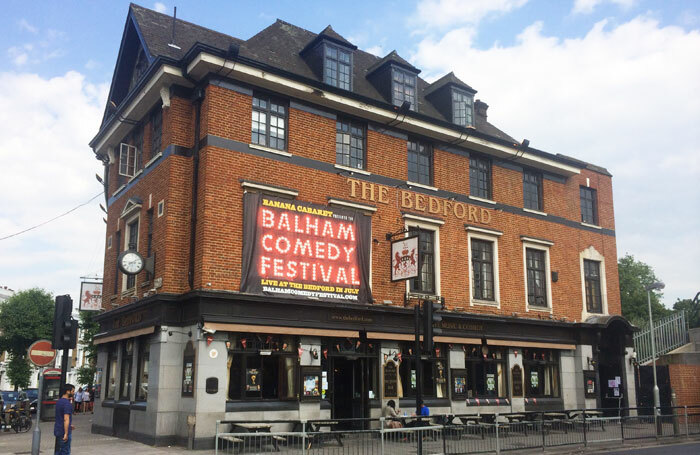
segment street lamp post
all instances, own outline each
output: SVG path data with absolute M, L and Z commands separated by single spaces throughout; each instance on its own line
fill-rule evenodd
M 654 389 L 653 387 L 654 409 L 654 415 L 657 416 L 660 408 L 660 400 L 659 389 L 657 380 L 656 363 L 655 335 L 652 316 L 651 304 L 651 300 L 650 298 L 652 290 L 659 290 L 664 289 L 665 285 L 663 282 L 655 282 L 645 287 L 648 298 L 648 307 L 650 330 L 652 353 L 653 371 Z

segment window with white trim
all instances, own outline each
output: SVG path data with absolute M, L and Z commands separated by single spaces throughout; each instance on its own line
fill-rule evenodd
M 487 232 L 469 227 L 467 229 L 468 251 L 470 264 L 469 268 L 470 290 L 470 305 L 493 305 L 498 306 L 500 302 L 499 281 L 498 246 L 498 240 L 499 232 Z
M 121 142 L 120 147 L 119 174 L 128 177 L 133 177 L 136 173 L 138 167 L 139 155 L 139 150 L 137 147 Z
M 552 311 L 552 299 L 550 275 L 550 258 L 549 247 L 551 243 L 529 239 L 523 241 L 524 269 L 526 308 L 528 311 L 533 310 L 541 310 Z
M 470 244 L 471 248 L 472 296 L 475 300 L 495 301 L 495 286 L 494 263 L 494 246 L 493 242 L 482 239 L 472 238 Z
M 580 189 L 581 222 L 593 225 L 598 225 L 597 193 L 596 190 L 592 188 L 581 186 Z
M 606 281 L 605 270 L 605 257 L 596 250 L 593 246 L 590 246 L 580 253 L 580 267 L 582 295 L 582 309 L 581 320 L 584 321 L 590 316 L 596 314 L 608 314 Z
M 492 194 L 491 175 L 491 161 L 488 159 L 475 156 L 471 156 L 470 161 L 469 177 L 470 185 L 470 195 L 486 199 L 491 199 Z

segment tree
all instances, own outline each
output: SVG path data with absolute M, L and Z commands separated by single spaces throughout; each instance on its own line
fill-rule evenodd
M 52 295 L 43 289 L 34 288 L 19 292 L 11 297 L 0 305 L 0 352 L 7 351 L 11 359 L 8 366 L 7 374 L 10 382 L 15 388 L 28 386 L 30 381 L 31 369 L 28 363 L 27 350 L 34 341 L 51 338 L 54 310 L 54 303 Z
M 77 371 L 78 384 L 88 386 L 93 384 L 96 370 L 96 363 L 97 349 L 93 342 L 94 336 L 99 332 L 99 324 L 94 321 L 94 313 L 90 311 L 80 311 L 80 323 L 79 325 L 81 333 L 80 341 L 84 346 L 85 362 Z
M 693 300 L 689 299 L 678 299 L 674 305 L 674 310 L 685 310 L 686 314 L 686 319 L 690 328 L 695 328 L 700 327 L 700 292 Z
M 656 276 L 651 266 L 636 260 L 631 254 L 627 254 L 618 260 L 618 268 L 621 299 L 622 315 L 635 325 L 640 327 L 648 325 L 648 313 L 647 292 L 645 287 L 659 280 Z M 651 302 L 652 314 L 654 321 L 671 314 L 671 310 L 665 307 L 660 301 L 663 294 L 655 289 L 651 294 Z

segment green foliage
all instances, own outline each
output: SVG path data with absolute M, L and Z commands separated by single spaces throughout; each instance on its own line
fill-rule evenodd
M 93 342 L 94 336 L 99 332 L 99 324 L 94 321 L 94 312 L 82 311 L 80 314 L 81 343 L 84 343 L 85 363 L 77 371 L 78 384 L 86 386 L 93 384 L 96 370 L 96 363 L 97 349 Z
M 628 254 L 618 260 L 618 269 L 620 285 L 622 315 L 637 326 L 648 326 L 648 313 L 647 292 L 645 287 L 655 282 L 659 281 L 654 272 L 652 267 L 640 261 L 636 261 L 632 255 Z M 652 314 L 655 321 L 670 314 L 671 310 L 663 306 L 660 300 L 663 294 L 655 289 L 651 294 L 651 302 Z
M 0 305 L 0 351 L 8 351 L 11 359 L 8 369 L 8 377 L 12 385 L 16 387 L 26 386 L 29 382 L 31 369 L 27 362 L 27 350 L 32 343 L 40 339 L 50 339 L 52 335 L 52 327 L 54 312 L 54 301 L 52 295 L 43 289 L 34 288 L 19 292 Z
M 29 386 L 31 377 L 32 369 L 27 359 L 19 356 L 12 356 L 7 367 L 7 376 L 10 383 L 14 386 L 15 390 L 19 388 L 26 388 Z
M 700 300 L 696 299 L 694 301 L 690 299 L 678 299 L 674 305 L 674 310 L 685 310 L 686 314 L 686 320 L 688 320 L 689 328 L 695 328 L 700 327 Z

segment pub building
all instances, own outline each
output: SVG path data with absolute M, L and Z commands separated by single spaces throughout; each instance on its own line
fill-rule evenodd
M 103 181 L 107 206 L 103 311 L 98 317 L 98 381 L 93 431 L 160 445 L 187 443 L 188 424 L 194 424 L 194 447 L 213 447 L 216 419 L 303 419 L 379 417 L 390 398 L 409 413 L 415 406 L 417 369 L 423 372 L 422 394 L 432 414 L 535 411 L 635 405 L 630 324 L 620 314 L 611 175 L 603 168 L 560 154 L 539 150 L 509 136 L 487 120 L 487 104 L 475 98 L 476 90 L 452 73 L 430 82 L 420 78 L 420 70 L 393 51 L 382 57 L 362 51 L 329 26 L 317 34 L 280 20 L 247 39 L 237 38 L 132 4 L 129 8 L 102 125 L 90 145 L 104 165 Z M 422 302 L 444 302 L 434 348 L 415 360 L 413 307 Z

